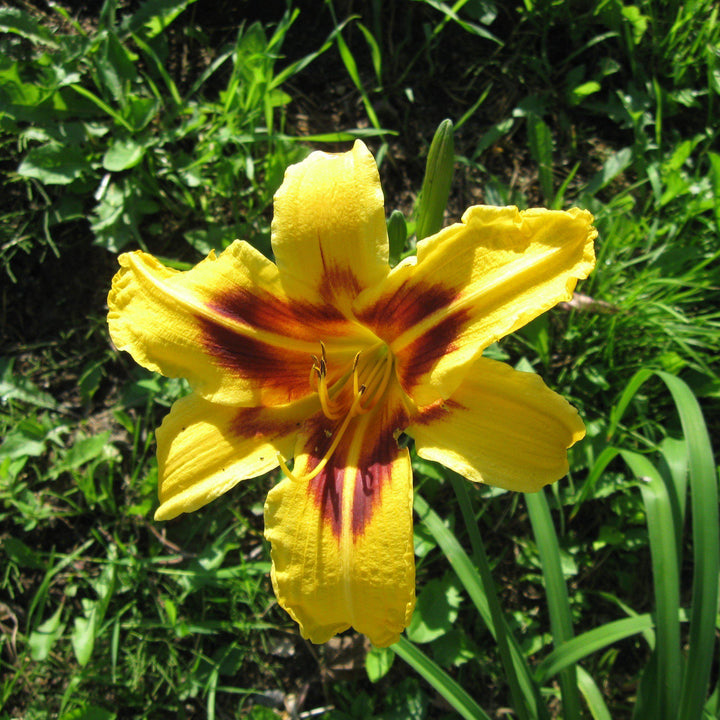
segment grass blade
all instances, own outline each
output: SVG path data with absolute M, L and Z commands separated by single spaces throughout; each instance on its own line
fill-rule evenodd
M 152 61 L 163 80 L 173 101 L 174 109 L 177 110 L 182 107 L 182 99 L 175 83 L 170 76 L 163 63 L 149 44 L 137 35 L 131 35 L 137 45 Z
M 669 479 L 674 487 L 674 498 L 677 502 L 676 533 L 677 537 L 681 538 L 686 516 L 686 505 L 688 478 L 688 457 L 687 446 L 684 440 L 667 437 L 660 443 L 660 449 L 668 471 Z
M 700 716 L 705 701 L 715 648 L 715 628 L 718 599 L 718 576 L 720 572 L 720 525 L 716 471 L 710 439 L 700 406 L 688 385 L 679 378 L 666 372 L 642 369 L 633 376 L 612 413 L 608 438 L 612 435 L 630 401 L 640 386 L 654 373 L 665 383 L 673 397 L 680 419 L 687 448 L 690 481 L 694 571 L 687 660 L 682 680 L 678 717 L 684 720 L 692 720 Z
M 381 125 L 361 79 L 357 64 L 350 49 L 342 36 L 339 32 L 335 38 L 339 53 L 348 73 L 356 88 L 360 94 L 367 114 L 370 121 L 376 129 L 380 129 Z
M 420 519 L 434 537 L 443 553 L 463 584 L 483 620 L 495 638 L 496 632 L 486 595 L 479 576 L 469 557 L 460 545 L 452 532 L 445 527 L 440 518 L 420 495 L 415 492 L 414 499 L 414 508 Z
M 119 125 L 123 127 L 131 133 L 136 129 L 131 125 L 118 113 L 114 110 L 96 95 L 82 86 L 77 84 L 70 84 L 69 87 L 79 94 L 88 99 L 109 116 Z
M 646 511 L 652 563 L 656 613 L 656 643 L 657 665 L 654 685 L 662 696 L 658 708 L 662 718 L 675 718 L 680 691 L 680 674 L 677 669 L 681 668 L 679 610 L 679 575 L 677 541 L 670 497 L 666 486 L 658 471 L 645 456 L 629 451 L 622 451 L 622 457 L 639 480 Z
M 604 448 L 595 460 L 587 477 L 584 482 L 578 497 L 570 514 L 570 519 L 574 518 L 582 505 L 588 497 L 592 495 L 596 483 L 602 476 L 605 469 L 615 457 L 619 454 L 620 450 L 611 446 Z
M 612 438 L 623 415 L 629 404 L 641 386 L 654 373 L 650 370 L 644 369 L 637 372 L 628 383 L 620 398 L 614 407 L 611 414 L 607 434 L 608 441 Z
M 572 639 L 573 635 L 572 619 L 566 585 L 563 576 L 558 542 L 544 490 L 525 495 L 526 502 L 541 561 L 547 596 L 551 628 L 555 646 L 557 647 Z M 560 682 L 565 720 L 580 719 L 580 702 L 575 667 L 568 666 L 561 671 Z
M 494 585 L 491 579 L 484 581 L 468 555 L 460 545 L 455 536 L 443 523 L 437 514 L 433 511 L 422 497 L 415 493 L 414 508 L 421 520 L 433 536 L 463 585 L 493 637 L 497 640 L 498 630 L 495 625 L 489 594 L 494 593 Z M 500 632 L 504 633 L 510 648 L 514 667 L 514 672 L 517 676 L 522 695 L 529 704 L 531 717 L 546 718 L 548 714 L 541 702 L 535 685 L 524 657 L 502 614 L 498 623 L 503 626 Z
M 579 666 L 576 668 L 578 677 L 578 686 L 583 695 L 594 720 L 612 720 L 610 713 L 600 691 L 595 682 L 588 672 Z
M 457 711 L 459 715 L 467 720 L 490 720 L 490 716 L 486 713 L 462 687 L 405 637 L 401 637 L 399 641 L 391 646 L 393 650 L 433 687 Z
M 474 558 L 477 565 L 484 588 L 493 623 L 496 629 L 496 640 L 510 690 L 514 708 L 519 718 L 529 718 L 528 709 L 537 705 L 537 698 L 533 692 L 528 698 L 524 695 L 512 655 L 508 637 L 509 630 L 506 625 L 494 584 L 488 560 L 472 507 L 466 479 L 452 473 L 451 482 L 459 502 L 464 521 L 470 538 Z
M 707 691 L 715 648 L 715 626 L 718 602 L 718 576 L 720 572 L 720 527 L 716 471 L 709 434 L 698 402 L 688 385 L 678 378 L 665 372 L 657 372 L 670 391 L 677 407 L 688 448 L 690 478 L 694 569 L 692 603 L 690 618 L 689 647 L 682 685 L 679 715 L 682 720 L 690 720 L 701 715 Z
M 553 165 L 552 154 L 552 136 L 548 126 L 536 113 L 529 113 L 526 120 L 527 126 L 528 145 L 533 159 L 538 166 L 538 172 L 540 184 L 546 202 L 550 203 L 553 199 L 553 184 L 552 169 Z
M 537 667 L 535 673 L 538 682 L 544 683 L 550 678 L 570 665 L 621 640 L 653 629 L 654 621 L 650 614 L 643 614 L 610 622 L 602 626 L 576 636 L 548 654 Z

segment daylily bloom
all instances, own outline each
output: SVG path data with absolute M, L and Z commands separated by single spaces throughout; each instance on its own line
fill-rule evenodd
M 415 608 L 411 454 L 396 441 L 402 431 L 413 438 L 418 456 L 440 462 L 471 480 L 531 493 L 567 473 L 567 448 L 585 435 L 577 411 L 535 376 L 483 357 L 483 350 L 561 301 L 569 300 L 578 279 L 586 277 L 594 265 L 592 216 L 588 212 L 477 206 L 468 209 L 461 221 L 417 243 L 417 255 L 390 269 L 382 190 L 374 158 L 359 140 L 349 153 L 314 153 L 289 169 L 275 199 L 272 235 L 275 264 L 246 243 L 238 240 L 217 256 L 213 253 L 188 272 L 175 272 L 144 252 L 124 253 L 109 296 L 109 328 L 114 343 L 147 369 L 189 380 L 194 392 L 175 404 L 157 432 L 160 504 L 155 518 L 165 520 L 201 507 L 242 481 L 281 467 L 285 477 L 269 492 L 265 507 L 265 534 L 272 547 L 272 583 L 279 602 L 299 624 L 302 635 L 317 644 L 352 626 L 380 647 L 396 642 Z

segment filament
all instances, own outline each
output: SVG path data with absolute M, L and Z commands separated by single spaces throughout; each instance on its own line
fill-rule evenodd
M 355 354 L 350 372 L 345 373 L 331 388 L 328 383 L 328 365 L 325 345 L 321 342 L 321 357 L 312 356 L 313 362 L 310 375 L 310 385 L 317 393 L 323 414 L 330 420 L 342 420 L 333 437 L 330 445 L 316 466 L 309 472 L 303 475 L 295 475 L 278 452 L 277 457 L 280 467 L 288 478 L 296 482 L 307 482 L 322 472 L 339 445 L 351 422 L 356 417 L 371 411 L 381 401 L 389 384 L 394 363 L 393 355 L 385 349 L 372 365 L 369 374 L 361 381 L 361 373 L 359 369 L 361 351 Z M 341 398 L 349 380 L 352 375 L 352 400 L 346 397 L 344 402 Z M 371 358 L 380 345 L 374 345 L 366 351 Z M 363 398 L 367 398 L 367 404 L 363 404 Z
M 279 453 L 277 455 L 280 467 L 289 479 L 296 482 L 306 482 L 312 479 L 322 471 L 339 444 L 350 422 L 356 414 L 354 411 L 356 404 L 358 405 L 363 393 L 362 389 L 360 394 L 356 397 L 342 424 L 336 433 L 330 446 L 318 464 L 313 470 L 306 474 L 298 477 L 292 473 Z

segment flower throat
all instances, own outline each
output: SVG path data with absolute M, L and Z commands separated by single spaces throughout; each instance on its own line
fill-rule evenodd
M 304 475 L 298 476 L 290 471 L 282 457 L 278 454 L 279 464 L 286 476 L 294 481 L 305 482 L 311 480 L 321 472 L 337 448 L 352 420 L 356 417 L 371 412 L 382 400 L 389 383 L 395 359 L 386 344 L 382 342 L 356 353 L 349 370 L 330 386 L 328 379 L 328 365 L 325 346 L 321 341 L 321 353 L 320 358 L 314 355 L 309 379 L 311 387 L 317 392 L 323 413 L 330 420 L 342 420 L 334 435 L 332 443 L 314 469 Z

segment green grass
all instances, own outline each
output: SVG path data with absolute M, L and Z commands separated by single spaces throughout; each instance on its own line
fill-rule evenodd
M 127 7 L 110 0 L 82 14 L 62 5 L 0 8 L 0 161 L 8 177 L 0 204 L 0 634 L 0 718 L 270 717 L 317 710 L 328 719 L 490 717 L 511 706 L 518 718 L 718 718 L 717 631 L 717 468 L 710 441 L 718 436 L 720 317 L 720 162 L 716 122 L 720 89 L 720 24 L 714 2 L 603 1 L 592 4 L 404 1 L 397 4 L 289 1 L 279 14 L 257 4 L 217 3 L 209 11 L 188 0 L 152 0 Z M 167 524 L 154 523 L 157 476 L 153 431 L 186 385 L 143 372 L 113 350 L 106 335 L 104 301 L 118 250 L 145 247 L 181 269 L 240 236 L 268 254 L 271 202 L 286 167 L 314 148 L 344 149 L 353 137 L 367 137 L 380 163 L 390 221 L 393 260 L 473 203 L 587 207 L 596 215 L 598 267 L 572 300 L 491 349 L 494 356 L 540 374 L 582 411 L 589 437 L 571 451 L 571 475 L 542 494 L 527 498 L 468 485 L 439 467 L 415 458 L 418 609 L 401 645 L 368 653 L 350 637 L 321 649 L 305 644 L 272 595 L 261 507 L 275 476 L 244 484 L 198 513 Z M 453 179 L 435 162 L 455 149 Z

